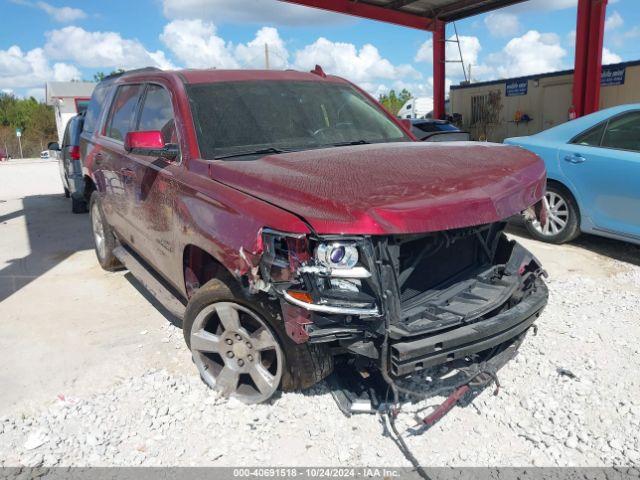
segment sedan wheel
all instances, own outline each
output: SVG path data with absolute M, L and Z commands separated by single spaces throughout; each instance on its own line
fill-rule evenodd
M 560 244 L 574 240 L 580 233 L 580 215 L 578 207 L 573 197 L 569 191 L 563 187 L 555 183 L 547 183 L 547 191 L 542 201 L 547 212 L 547 221 L 545 225 L 541 225 L 539 219 L 527 220 L 525 225 L 530 234 L 535 238 L 542 241 L 551 243 Z
M 246 403 L 259 403 L 271 397 L 278 388 L 283 374 L 283 352 L 278 342 L 264 320 L 250 309 L 232 302 L 216 302 L 202 309 L 193 322 L 190 333 L 190 346 L 194 361 L 204 381 L 225 396 L 232 396 Z
M 570 211 L 566 200 L 559 194 L 551 191 L 548 191 L 543 199 L 544 204 L 548 214 L 548 218 L 546 223 L 543 227 L 538 219 L 531 221 L 532 225 L 542 236 L 556 236 L 562 233 L 566 227 L 569 219 Z

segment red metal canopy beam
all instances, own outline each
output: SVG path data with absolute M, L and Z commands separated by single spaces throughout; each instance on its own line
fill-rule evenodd
M 577 117 L 598 111 L 599 105 L 601 82 L 602 56 L 605 18 L 606 12 L 607 0 L 579 0 L 577 14 L 574 80 L 573 85 L 573 103 Z
M 591 5 L 589 36 L 589 41 L 587 51 L 591 54 L 588 54 L 585 89 L 584 114 L 586 115 L 599 110 L 599 105 L 601 86 L 602 58 L 603 50 L 604 28 L 606 12 L 607 0 L 592 0 Z
M 429 31 L 433 31 L 435 22 L 433 19 L 409 13 L 349 0 L 281 0 L 294 4 L 302 5 L 325 10 L 394 24 L 406 27 Z
M 446 44 L 445 31 L 445 23 L 441 21 L 436 21 L 432 42 L 433 46 L 433 118 L 438 119 L 444 119 L 446 114 L 445 109 L 445 59 Z

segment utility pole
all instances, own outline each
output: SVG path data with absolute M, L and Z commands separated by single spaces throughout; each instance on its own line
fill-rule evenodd
M 468 66 L 468 79 L 469 83 L 472 83 L 472 66 L 471 62 Z
M 265 43 L 265 67 L 267 70 L 270 69 L 269 52 L 268 43 Z

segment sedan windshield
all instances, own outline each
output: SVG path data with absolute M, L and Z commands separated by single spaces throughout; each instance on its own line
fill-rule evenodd
M 313 81 L 244 81 L 188 85 L 187 90 L 193 113 L 201 154 L 206 159 L 239 157 L 334 146 L 401 141 L 410 141 L 409 137 L 373 102 L 349 85 L 336 83 Z

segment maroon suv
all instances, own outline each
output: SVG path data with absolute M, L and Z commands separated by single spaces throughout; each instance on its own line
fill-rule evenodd
M 388 381 L 431 367 L 448 368 L 484 363 L 504 347 L 519 342 L 546 305 L 548 294 L 538 261 L 520 245 L 504 235 L 505 219 L 531 207 L 543 197 L 545 168 L 537 156 L 515 147 L 467 142 L 428 144 L 417 142 L 409 131 L 365 92 L 347 81 L 321 72 L 191 70 L 170 72 L 146 69 L 108 78 L 97 86 L 87 113 L 81 145 L 97 256 L 102 267 L 110 271 L 124 264 L 137 275 L 149 274 L 147 285 L 162 300 L 182 306 L 184 336 L 204 382 L 245 402 L 265 401 L 279 388 L 288 390 L 308 387 L 330 374 L 336 359 L 361 371 L 378 369 Z

